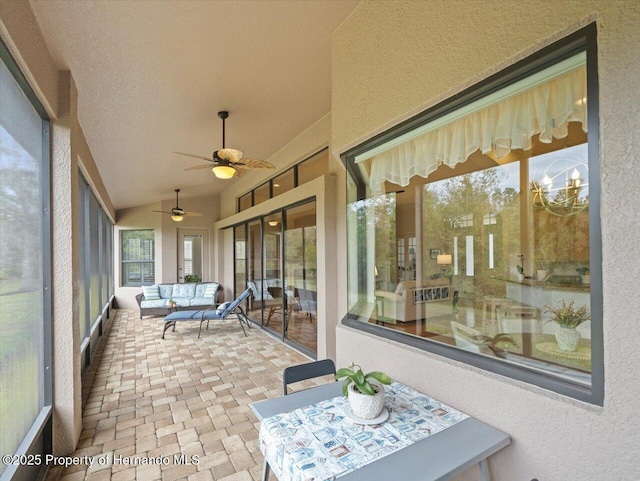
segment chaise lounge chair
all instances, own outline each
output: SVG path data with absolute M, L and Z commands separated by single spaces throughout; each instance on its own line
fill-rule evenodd
M 236 316 L 246 337 L 247 335 L 243 323 L 246 323 L 248 327 L 252 327 L 241 305 L 251 294 L 251 290 L 247 289 L 232 302 L 223 303 L 216 308 L 205 310 L 190 310 L 174 312 L 164 318 L 165 324 L 162 336 L 163 340 L 166 332 L 172 326 L 175 333 L 175 327 L 177 322 L 186 321 L 196 321 L 200 322 L 200 326 L 198 334 L 198 339 L 200 336 L 203 322 L 207 322 L 207 331 L 210 320 L 226 320 L 228 316 L 232 314 Z

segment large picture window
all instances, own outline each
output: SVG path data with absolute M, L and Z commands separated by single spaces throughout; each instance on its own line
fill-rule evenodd
M 125 230 L 121 232 L 122 286 L 129 287 L 147 285 L 152 285 L 155 280 L 155 266 L 154 257 L 155 253 L 154 230 Z
M 598 80 L 589 74 L 585 38 L 518 65 L 511 73 L 492 79 L 456 107 L 439 106 L 414 121 L 415 127 L 394 132 L 345 154 L 350 177 L 348 184 L 349 313 L 348 324 L 597 403 L 601 398 L 601 287 L 600 258 L 597 138 L 597 102 L 592 85 Z

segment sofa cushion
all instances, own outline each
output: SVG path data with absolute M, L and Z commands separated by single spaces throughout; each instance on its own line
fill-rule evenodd
M 177 307 L 190 307 L 192 298 L 181 298 L 173 297 L 172 300 L 176 303 Z
M 163 284 L 159 285 L 160 298 L 165 299 L 169 299 L 172 297 L 173 289 L 173 284 Z
M 151 301 L 160 299 L 160 294 L 158 285 L 152 285 L 150 286 L 142 286 L 142 290 L 144 295 L 145 300 Z
M 214 298 L 216 293 L 218 289 L 218 284 L 216 283 L 210 283 L 206 285 L 206 288 L 203 297 L 207 297 Z
M 200 284 L 196 284 L 195 297 L 197 298 L 204 297 L 204 293 L 208 284 L 206 283 L 198 283 Z
M 214 303 L 214 298 L 210 297 L 196 297 L 191 299 L 190 300 L 190 306 L 210 306 Z
M 140 306 L 142 308 L 166 308 L 167 306 L 167 300 L 165 299 L 157 299 L 155 300 L 145 300 L 141 301 Z
M 195 297 L 195 290 L 196 286 L 192 283 L 187 283 L 183 284 L 173 284 L 172 297 L 175 301 L 177 297 L 182 299 L 186 298 L 190 299 Z

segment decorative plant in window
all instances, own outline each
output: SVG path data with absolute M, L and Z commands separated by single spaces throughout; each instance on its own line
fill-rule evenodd
M 199 275 L 192 274 L 190 275 L 185 275 L 184 279 L 185 281 L 185 283 L 196 283 L 201 281 L 201 279 Z
M 366 374 L 363 373 L 361 366 L 357 365 L 352 362 L 348 368 L 342 368 L 338 370 L 335 376 L 336 380 L 344 379 L 342 389 L 344 395 L 348 397 L 352 413 L 356 416 L 363 419 L 373 419 L 380 415 L 384 406 L 384 390 L 383 385 L 387 385 L 391 383 L 389 376 L 382 372 L 376 371 Z
M 568 304 L 562 300 L 553 307 L 546 306 L 546 312 L 552 315 L 548 322 L 553 322 L 557 324 L 558 328 L 555 336 L 560 350 L 572 352 L 577 350 L 581 336 L 576 328 L 583 323 L 590 320 L 590 312 L 586 305 L 577 307 L 572 299 Z

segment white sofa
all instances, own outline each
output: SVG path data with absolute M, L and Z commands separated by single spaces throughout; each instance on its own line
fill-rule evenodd
M 438 278 L 419 281 L 408 281 L 400 282 L 394 292 L 375 290 L 377 318 L 386 323 L 407 322 L 451 314 L 453 307 L 454 290 L 448 278 Z

